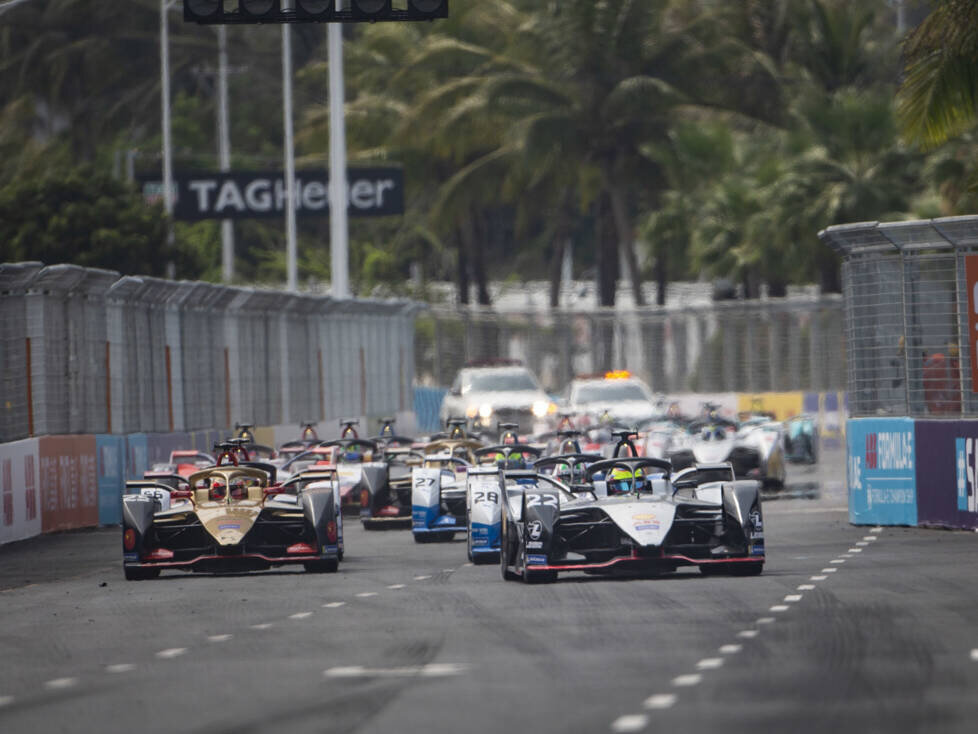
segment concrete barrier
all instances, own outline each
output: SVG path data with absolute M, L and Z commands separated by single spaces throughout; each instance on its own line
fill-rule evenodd
M 96 458 L 96 444 L 94 435 L 71 435 L 67 436 L 46 436 L 38 439 L 39 475 L 41 498 L 41 533 L 95 526 L 98 522 L 99 509 Z

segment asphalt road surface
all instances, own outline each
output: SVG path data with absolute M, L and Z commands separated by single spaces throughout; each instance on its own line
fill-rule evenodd
M 166 572 L 157 581 L 125 582 L 117 528 L 49 536 L 0 548 L 0 733 L 60 732 L 467 732 L 974 732 L 978 725 L 978 533 L 849 526 L 845 509 L 841 455 L 826 454 L 819 469 L 792 467 L 790 497 L 764 505 L 768 559 L 764 574 L 755 578 L 704 577 L 690 569 L 657 579 L 606 579 L 568 573 L 554 585 L 532 586 L 502 581 L 497 566 L 468 566 L 463 542 L 417 546 L 406 531 L 367 532 L 347 523 L 347 558 L 336 575 L 310 575 L 296 571 L 217 576 Z

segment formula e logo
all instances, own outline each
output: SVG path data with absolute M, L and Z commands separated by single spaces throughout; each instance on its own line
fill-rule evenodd
M 866 434 L 865 445 L 865 453 L 866 467 L 869 469 L 876 469 L 878 464 L 878 434 L 874 433 Z
M 976 438 L 958 438 L 955 440 L 956 446 L 956 474 L 957 508 L 962 511 L 974 512 L 978 511 L 978 501 L 976 497 L 978 493 L 978 457 L 976 457 Z
M 542 534 L 542 522 L 535 520 L 528 523 L 528 530 L 529 538 L 534 541 L 539 540 Z

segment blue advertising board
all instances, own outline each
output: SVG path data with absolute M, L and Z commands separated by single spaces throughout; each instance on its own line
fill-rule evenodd
M 858 418 L 847 421 L 847 472 L 850 522 L 854 524 L 917 525 L 917 502 L 915 439 L 915 421 L 909 418 Z
M 104 434 L 95 436 L 97 469 L 98 511 L 98 524 L 102 526 L 121 524 L 121 516 L 122 494 L 125 480 L 126 452 L 126 439 L 122 436 Z

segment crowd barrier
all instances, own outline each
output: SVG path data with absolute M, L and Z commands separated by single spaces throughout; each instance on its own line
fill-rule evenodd
M 850 418 L 847 428 L 848 459 L 847 468 L 850 520 L 854 524 L 929 526 L 978 530 L 978 420 L 925 420 L 902 417 Z

